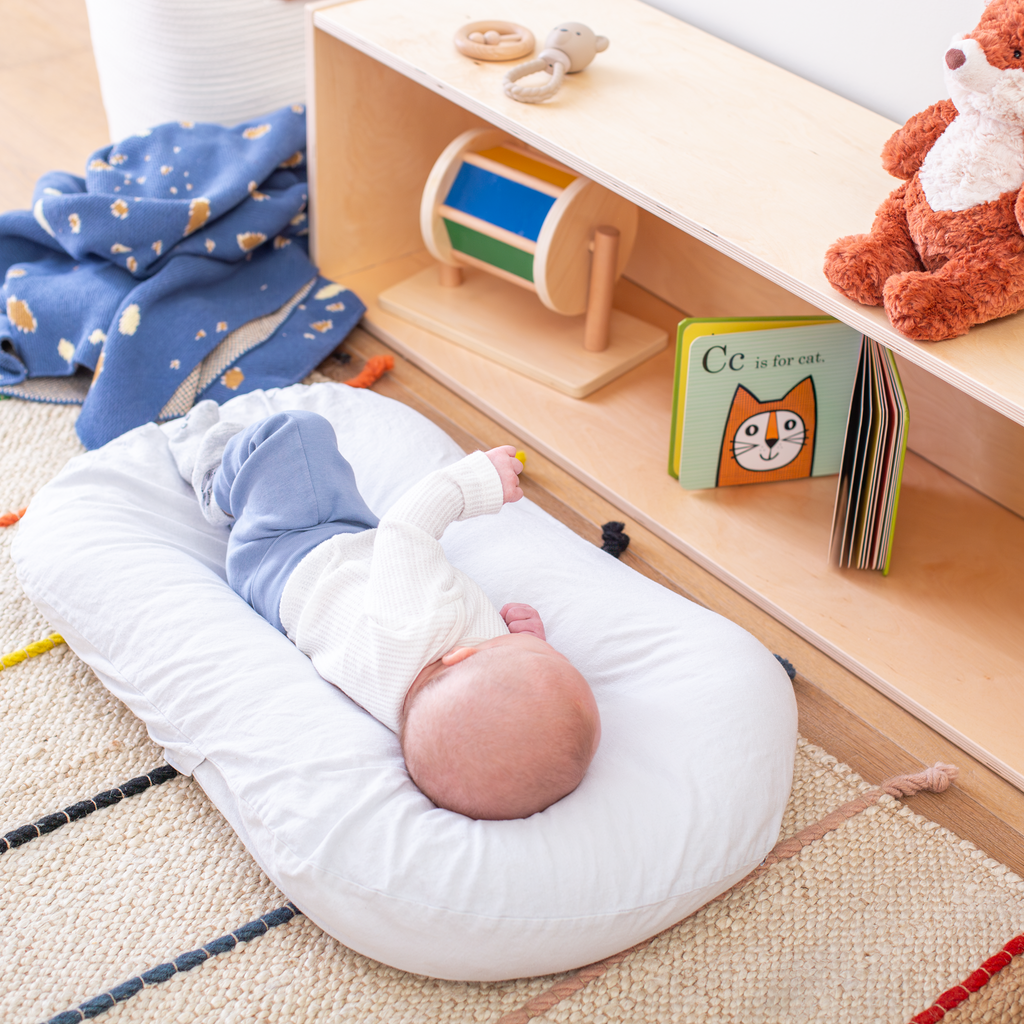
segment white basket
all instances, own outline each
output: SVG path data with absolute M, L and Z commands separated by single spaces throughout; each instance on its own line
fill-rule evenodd
M 112 139 L 116 141 L 139 130 L 172 120 L 207 121 L 232 125 L 285 105 L 305 101 L 303 4 L 294 0 L 86 0 L 95 56 Z

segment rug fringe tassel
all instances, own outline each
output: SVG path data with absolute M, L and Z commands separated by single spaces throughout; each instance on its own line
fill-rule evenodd
M 369 388 L 387 372 L 394 368 L 394 358 L 390 355 L 376 355 L 369 358 L 362 369 L 358 374 L 343 382 L 349 386 L 359 388 Z
M 943 793 L 958 775 L 958 767 L 938 762 L 933 766 L 919 773 L 896 776 L 882 783 L 879 788 L 889 795 L 899 798 L 909 797 L 923 791 Z
M 27 506 L 15 512 L 11 512 L 0 516 L 0 527 L 8 527 L 13 525 L 19 521 L 25 514 L 27 510 Z
M 36 657 L 52 649 L 57 646 L 65 643 L 64 637 L 57 633 L 53 633 L 48 637 L 29 644 L 25 647 L 3 655 L 0 659 L 0 671 L 6 668 L 11 667 L 28 659 Z

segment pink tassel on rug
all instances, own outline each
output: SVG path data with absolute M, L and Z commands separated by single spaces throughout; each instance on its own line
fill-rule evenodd
M 764 872 L 767 868 L 780 861 L 795 856 L 806 846 L 822 838 L 848 820 L 861 813 L 887 795 L 899 798 L 905 798 L 923 791 L 940 793 L 945 791 L 958 774 L 956 767 L 937 762 L 933 767 L 918 773 L 896 776 L 869 790 L 831 812 L 819 821 L 777 844 L 761 864 L 739 884 L 744 884 Z
M 900 798 L 911 796 L 923 791 L 943 793 L 958 775 L 958 769 L 954 766 L 937 763 L 933 766 L 920 773 L 898 776 L 883 782 L 879 788 L 889 795 Z

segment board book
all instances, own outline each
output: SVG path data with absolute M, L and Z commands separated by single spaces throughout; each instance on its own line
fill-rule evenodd
M 829 317 L 687 319 L 678 329 L 669 471 L 688 490 L 841 474 L 829 550 L 833 564 L 888 571 L 907 436 L 908 406 L 891 353 L 847 326 Z
M 906 452 L 909 422 L 908 405 L 892 352 L 870 339 L 865 338 L 860 353 L 858 373 L 851 404 L 837 494 L 830 547 L 831 559 L 839 566 L 879 570 L 888 575 L 901 481 Z
M 673 467 L 682 487 L 696 489 L 834 474 L 839 471 L 848 410 L 857 369 L 861 334 L 833 319 L 794 318 L 754 320 L 686 320 L 679 327 L 677 350 Z

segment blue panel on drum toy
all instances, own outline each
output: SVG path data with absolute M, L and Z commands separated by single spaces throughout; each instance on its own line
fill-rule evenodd
M 446 205 L 525 238 L 536 241 L 548 212 L 555 200 L 550 196 L 488 171 L 463 162 L 445 201 Z

